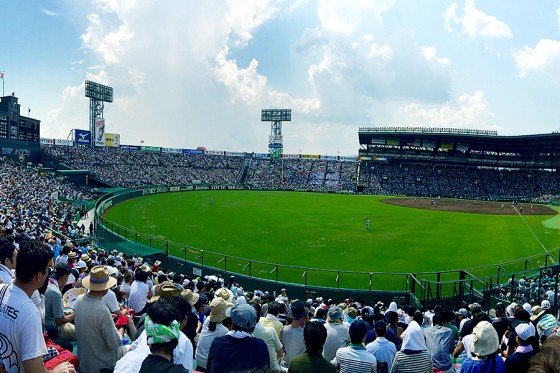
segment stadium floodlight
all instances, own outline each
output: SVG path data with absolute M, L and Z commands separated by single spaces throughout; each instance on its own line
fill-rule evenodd
M 85 80 L 85 97 L 91 98 L 99 101 L 108 102 L 113 102 L 113 88 L 111 87 L 100 84 L 91 81 Z
M 271 122 L 271 132 L 269 138 L 269 154 L 271 158 L 281 158 L 283 153 L 283 147 L 282 124 L 283 121 L 291 121 L 291 109 L 261 109 L 261 121 L 265 122 Z
M 104 118 L 103 112 L 104 108 L 104 102 L 113 102 L 113 89 L 114 88 L 87 80 L 85 82 L 85 97 L 90 98 L 90 106 L 89 125 L 92 136 L 96 133 L 96 121 L 100 123 L 99 119 Z M 104 143 L 104 120 L 103 122 L 103 131 L 101 132 L 102 138 L 97 141 L 91 141 L 91 147 L 94 148 L 96 144 Z

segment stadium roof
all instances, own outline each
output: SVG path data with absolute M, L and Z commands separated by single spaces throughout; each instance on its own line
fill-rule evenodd
M 410 127 L 364 127 L 359 129 L 359 139 L 360 145 L 387 145 L 437 149 L 460 150 L 467 152 L 477 151 L 495 153 L 516 153 L 521 156 L 531 158 L 540 155 L 560 154 L 560 133 L 511 136 L 498 136 L 496 131 L 461 130 L 453 129 Z

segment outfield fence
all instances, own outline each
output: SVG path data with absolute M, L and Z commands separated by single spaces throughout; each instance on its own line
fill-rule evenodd
M 96 239 L 105 248 L 153 258 L 162 261 L 162 266 L 173 271 L 197 276 L 202 274 L 237 275 L 247 280 L 272 284 L 276 286 L 290 286 L 301 291 L 305 297 L 313 293 L 324 294 L 331 292 L 338 294 L 366 294 L 387 301 L 396 301 L 416 305 L 441 304 L 451 309 L 456 309 L 477 301 L 488 309 L 500 301 L 514 301 L 527 298 L 539 303 L 544 294 L 540 286 L 527 292 L 513 287 L 518 279 L 524 276 L 542 284 L 552 271 L 557 274 L 560 260 L 560 247 L 538 254 L 515 260 L 460 270 L 411 273 L 359 272 L 313 268 L 280 264 L 238 257 L 197 248 L 126 228 L 104 217 L 104 212 L 111 207 L 126 200 L 152 194 L 209 189 L 241 189 L 235 185 L 214 187 L 188 185 L 190 186 L 148 188 L 110 193 L 100 198 L 96 203 L 95 226 Z M 559 305 L 556 298 L 553 306 Z

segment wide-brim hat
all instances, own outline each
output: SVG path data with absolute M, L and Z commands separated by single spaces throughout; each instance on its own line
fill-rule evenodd
M 233 303 L 234 301 L 234 296 L 232 291 L 226 288 L 222 288 L 215 292 L 215 296 L 223 299 L 227 302 L 229 303 Z
M 68 253 L 68 258 L 71 259 L 75 259 L 77 258 L 77 254 L 73 251 L 72 251 Z
M 177 295 L 181 294 L 181 290 L 177 287 L 174 285 L 170 283 L 165 283 L 160 287 L 156 293 L 148 302 L 151 303 L 156 301 L 160 298 L 167 300 L 171 299 L 172 298 Z
M 85 277 L 82 281 L 82 285 L 86 288 L 92 291 L 102 291 L 108 289 L 112 287 L 117 283 L 117 279 L 113 277 L 109 276 L 109 272 L 106 266 L 97 265 L 92 268 L 89 276 Z
M 328 320 L 332 322 L 341 320 L 343 316 L 343 313 L 341 308 L 336 305 L 332 305 L 329 309 L 327 314 Z
M 545 310 L 544 310 L 539 306 L 533 306 L 532 309 L 532 315 L 530 316 L 530 320 L 533 321 L 537 319 L 547 311 Z
M 90 264 L 92 260 L 89 256 L 88 254 L 83 254 L 80 259 L 81 260 L 87 264 L 89 265 Z
M 181 296 L 186 299 L 189 303 L 192 306 L 198 302 L 199 298 L 199 294 L 197 293 L 192 292 L 192 290 L 188 289 L 187 289 L 182 292 L 181 291 Z
M 211 311 L 210 316 L 210 321 L 213 322 L 220 323 L 227 318 L 226 314 L 226 310 L 230 307 L 232 307 L 232 304 L 227 302 L 221 297 L 215 297 L 210 304 Z
M 489 356 L 497 352 L 499 345 L 499 338 L 497 333 L 494 327 L 489 322 L 485 321 L 480 321 L 477 325 L 473 330 L 474 335 L 472 339 L 471 348 L 472 353 L 473 353 L 480 357 L 484 357 Z

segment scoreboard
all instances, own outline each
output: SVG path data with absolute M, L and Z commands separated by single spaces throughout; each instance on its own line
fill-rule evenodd
M 26 117 L 20 116 L 20 106 L 17 102 L 17 98 L 10 96 L 2 97 L 0 104 L 0 140 L 15 140 L 39 143 L 40 141 L 40 121 L 38 120 Z

